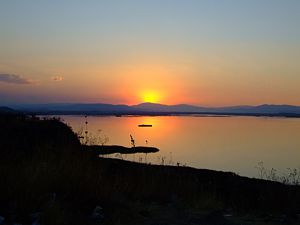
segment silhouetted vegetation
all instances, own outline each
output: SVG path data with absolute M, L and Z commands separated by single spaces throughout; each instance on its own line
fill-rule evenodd
M 262 224 L 266 223 L 285 224 L 299 224 L 300 202 L 300 187 L 292 185 L 285 185 L 277 182 L 241 177 L 233 173 L 174 166 L 151 165 L 135 163 L 122 160 L 97 157 L 90 151 L 84 150 L 75 133 L 68 126 L 56 119 L 41 120 L 35 117 L 20 115 L 0 115 L 1 130 L 0 149 L 0 216 L 5 219 L 3 224 L 11 224 L 17 222 L 24 224 L 32 224 L 36 221 L 40 224 L 189 224 Z M 251 223 L 246 222 L 250 219 Z
M 259 162 L 256 167 L 259 173 L 259 178 L 268 180 L 280 182 L 284 184 L 295 185 L 300 185 L 300 169 L 294 168 L 286 168 L 287 172 L 283 174 L 279 175 L 277 172 L 277 170 L 273 168 L 269 169 L 268 169 L 265 167 L 263 162 Z

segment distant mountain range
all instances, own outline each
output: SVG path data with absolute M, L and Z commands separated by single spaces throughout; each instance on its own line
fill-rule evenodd
M 147 114 L 151 115 L 170 114 L 219 114 L 250 115 L 295 115 L 300 116 L 300 106 L 286 105 L 267 105 L 267 104 L 256 106 L 240 106 L 218 107 L 203 107 L 184 104 L 172 105 L 167 105 L 152 103 L 143 103 L 136 105 L 128 106 L 130 105 L 119 105 L 95 103 L 96 104 L 72 103 L 61 103 L 57 104 L 31 104 L 17 105 L 10 107 L 16 110 L 29 113 L 44 114 L 114 114 L 119 115 L 126 114 L 143 115 Z M 0 107 L 0 110 L 12 110 L 9 108 L 5 107 Z
M 6 113 L 4 114 L 9 113 L 15 113 L 16 111 L 8 107 L 2 106 L 0 106 L 0 114 L 3 113 L 1 114 Z
M 267 105 L 267 104 L 256 106 L 240 106 L 218 107 L 202 107 L 190 105 L 183 104 L 177 105 L 165 105 L 149 103 L 143 103 L 138 105 L 132 106 L 136 109 L 147 111 L 160 112 L 166 112 L 189 113 L 225 113 L 248 114 L 300 114 L 300 106 L 284 105 Z

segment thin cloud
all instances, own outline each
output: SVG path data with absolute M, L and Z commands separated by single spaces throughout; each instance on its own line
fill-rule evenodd
M 13 74 L 7 74 L 3 73 L 5 74 L 0 74 L 0 82 L 2 82 L 14 84 L 31 84 L 34 82 L 29 79 L 23 77 L 19 75 Z
M 56 82 L 61 81 L 65 78 L 61 76 L 53 76 L 50 78 L 54 81 L 58 81 Z

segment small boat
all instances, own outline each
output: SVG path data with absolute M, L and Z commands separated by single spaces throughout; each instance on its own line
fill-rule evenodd
M 138 127 L 152 127 L 152 125 L 150 124 L 139 124 Z

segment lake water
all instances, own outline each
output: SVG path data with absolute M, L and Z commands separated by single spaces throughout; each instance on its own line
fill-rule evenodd
M 87 118 L 89 132 L 95 134 L 101 129 L 100 135 L 109 137 L 108 145 L 118 145 L 131 146 L 130 135 L 132 135 L 135 140 L 136 145 L 153 146 L 160 148 L 160 152 L 151 154 L 117 155 L 113 155 L 113 157 L 122 157 L 123 159 L 158 164 L 170 164 L 177 165 L 177 161 L 181 164 L 198 168 L 206 168 L 216 170 L 236 172 L 241 175 L 252 177 L 258 177 L 257 163 L 263 161 L 265 167 L 270 169 L 275 168 L 278 174 L 285 174 L 288 168 L 300 168 L 300 119 L 290 118 L 243 117 L 211 117 L 189 116 L 156 116 L 154 117 L 144 116 L 104 117 L 98 116 L 91 116 Z M 85 127 L 85 116 L 62 116 L 61 118 L 72 127 L 75 132 Z M 152 124 L 152 127 L 138 127 L 139 124 Z

